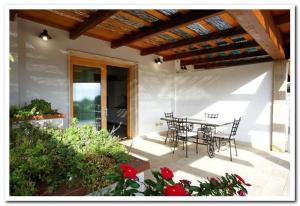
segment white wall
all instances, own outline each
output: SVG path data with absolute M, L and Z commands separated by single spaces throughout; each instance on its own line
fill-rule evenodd
M 237 140 L 250 143 L 255 147 L 268 150 L 270 146 L 271 116 L 272 86 L 272 70 L 273 62 L 265 63 L 246 65 L 224 68 L 178 73 L 175 80 L 176 89 L 176 114 L 180 116 L 188 116 L 203 117 L 204 112 L 220 113 L 220 118 L 231 120 L 235 117 L 241 116 L 242 118 L 238 132 Z
M 34 98 L 42 98 L 51 102 L 53 106 L 66 115 L 64 122 L 67 126 L 69 111 L 69 86 L 67 60 L 68 51 L 69 49 L 128 60 L 138 62 L 138 70 L 139 82 L 138 86 L 139 110 L 139 117 L 138 126 L 140 134 L 156 131 L 164 130 L 164 127 L 159 127 L 155 126 L 163 112 L 170 111 L 173 105 L 173 101 L 174 67 L 172 62 L 159 65 L 154 64 L 154 55 L 141 56 L 137 50 L 126 47 L 115 49 L 110 49 L 110 43 L 93 38 L 82 36 L 75 40 L 68 39 L 68 32 L 22 19 L 18 18 L 11 24 L 11 47 L 11 52 L 19 55 L 18 64 L 13 66 L 21 78 L 14 77 L 13 88 L 11 85 L 10 95 L 13 100 L 10 104 L 24 104 Z M 44 41 L 38 37 L 43 29 L 47 29 L 52 38 L 50 41 Z

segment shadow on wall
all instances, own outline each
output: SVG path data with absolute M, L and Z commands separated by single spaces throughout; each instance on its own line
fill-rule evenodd
M 190 116 L 203 118 L 205 112 L 220 113 L 220 119 L 232 120 L 236 117 L 242 117 L 238 132 L 237 140 L 251 143 L 253 147 L 266 150 L 270 148 L 271 115 L 272 87 L 272 63 L 264 63 L 262 64 L 256 64 L 224 69 L 218 69 L 178 74 L 176 77 L 176 115 L 181 116 Z

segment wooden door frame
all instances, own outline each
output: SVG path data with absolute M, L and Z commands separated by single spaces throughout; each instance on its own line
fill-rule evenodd
M 68 56 L 69 74 L 69 106 L 70 104 L 69 113 L 69 119 L 72 120 L 74 114 L 73 99 L 73 68 L 75 64 L 79 65 L 86 66 L 94 68 L 101 68 L 101 108 L 107 108 L 107 70 L 106 66 L 108 65 L 128 69 L 127 82 L 127 137 L 132 139 L 136 132 L 135 130 L 136 122 L 135 115 L 132 115 L 133 103 L 132 95 L 137 95 L 135 89 L 137 85 L 133 83 L 136 81 L 136 74 L 137 64 L 133 62 L 128 62 L 126 61 L 108 57 L 104 57 L 97 55 L 91 54 L 75 51 L 71 51 Z M 107 128 L 107 122 L 106 113 L 101 112 L 101 120 L 106 120 L 101 122 L 101 128 Z

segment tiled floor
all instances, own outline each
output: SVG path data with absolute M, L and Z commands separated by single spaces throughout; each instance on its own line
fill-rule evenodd
M 238 151 L 238 155 L 236 158 L 234 151 L 233 161 L 231 162 L 229 158 L 229 149 L 226 147 L 221 148 L 221 151 L 216 153 L 214 158 L 209 158 L 207 154 L 206 146 L 200 145 L 198 155 L 195 151 L 195 144 L 189 144 L 189 155 L 187 159 L 185 156 L 185 152 L 180 145 L 173 155 L 172 148 L 173 143 L 168 142 L 166 145 L 164 142 L 164 137 L 156 134 L 153 134 L 141 137 L 137 137 L 132 140 L 123 141 L 130 151 L 132 155 L 145 159 L 150 161 L 151 169 L 158 169 L 163 166 L 166 166 L 174 170 L 174 180 L 187 179 L 191 180 L 193 184 L 197 184 L 197 180 L 204 179 L 208 177 L 224 175 L 226 173 L 237 173 L 253 186 L 248 188 L 249 196 L 289 196 L 290 188 L 290 163 L 289 159 L 290 155 L 286 153 L 267 152 L 261 151 L 242 145 L 237 145 Z M 145 171 L 145 178 L 150 178 L 151 176 L 150 170 Z

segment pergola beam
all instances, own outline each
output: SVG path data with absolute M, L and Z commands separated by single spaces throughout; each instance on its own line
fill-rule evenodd
M 178 14 L 174 17 L 167 21 L 160 21 L 153 23 L 153 27 L 144 27 L 140 29 L 141 30 L 132 34 L 125 35 L 125 36 L 119 39 L 115 40 L 111 42 L 111 48 L 117 48 L 131 43 L 148 37 L 152 35 L 158 34 L 166 31 L 180 26 L 184 26 L 192 23 L 197 20 L 200 20 L 216 14 L 222 11 L 223 10 L 193 10 L 186 14 L 182 14 L 180 13 Z
M 214 53 L 230 51 L 238 49 L 242 49 L 255 47 L 260 46 L 254 41 L 250 41 L 248 42 L 231 44 L 226 46 L 221 46 L 208 49 L 203 49 L 195 51 L 188 52 L 165 56 L 163 58 L 164 61 L 170 61 L 172 60 L 185 58 L 187 57 L 198 56 L 206 54 L 210 54 Z
M 213 33 L 201 36 L 194 37 L 192 38 L 180 40 L 176 42 L 169 43 L 155 47 L 150 48 L 141 50 L 141 54 L 142 56 L 159 52 L 184 46 L 192 44 L 205 42 L 208 41 L 215 40 L 221 38 L 226 38 L 235 36 L 240 35 L 246 34 L 246 32 L 240 27 L 235 27 L 237 28 L 232 28 L 224 31 L 220 31 L 214 32 Z
M 102 22 L 109 18 L 113 15 L 117 13 L 120 10 L 97 10 L 95 13 L 91 14 L 91 16 L 83 22 L 78 25 L 71 30 L 69 36 L 71 37 L 69 38 L 74 40 L 74 39 L 78 38 L 78 37 Z
M 251 35 L 256 42 L 274 59 L 284 59 L 285 57 L 284 48 L 282 42 L 282 38 L 280 32 L 276 26 L 269 10 L 228 10 L 229 14 L 231 14 L 244 29 L 249 35 Z
M 220 61 L 230 60 L 246 58 L 250 57 L 263 56 L 267 55 L 267 53 L 263 50 L 259 50 L 261 51 L 253 52 L 245 52 L 241 54 L 231 54 L 227 56 L 219 56 L 212 58 L 203 58 L 188 60 L 181 61 L 181 65 L 193 65 L 197 64 L 213 62 Z
M 267 57 L 265 58 L 254 59 L 248 60 L 233 61 L 227 62 L 221 62 L 208 64 L 196 65 L 195 64 L 194 69 L 210 69 L 224 67 L 237 66 L 241 65 L 254 64 L 256 63 L 269 62 L 274 60 L 270 57 Z
M 17 11 L 15 10 L 9 10 L 10 20 L 10 21 L 14 21 L 17 14 Z
M 274 18 L 274 22 L 276 26 L 281 26 L 279 25 L 285 24 L 290 22 L 290 13 L 285 13 L 287 14 L 283 14 L 278 16 Z

